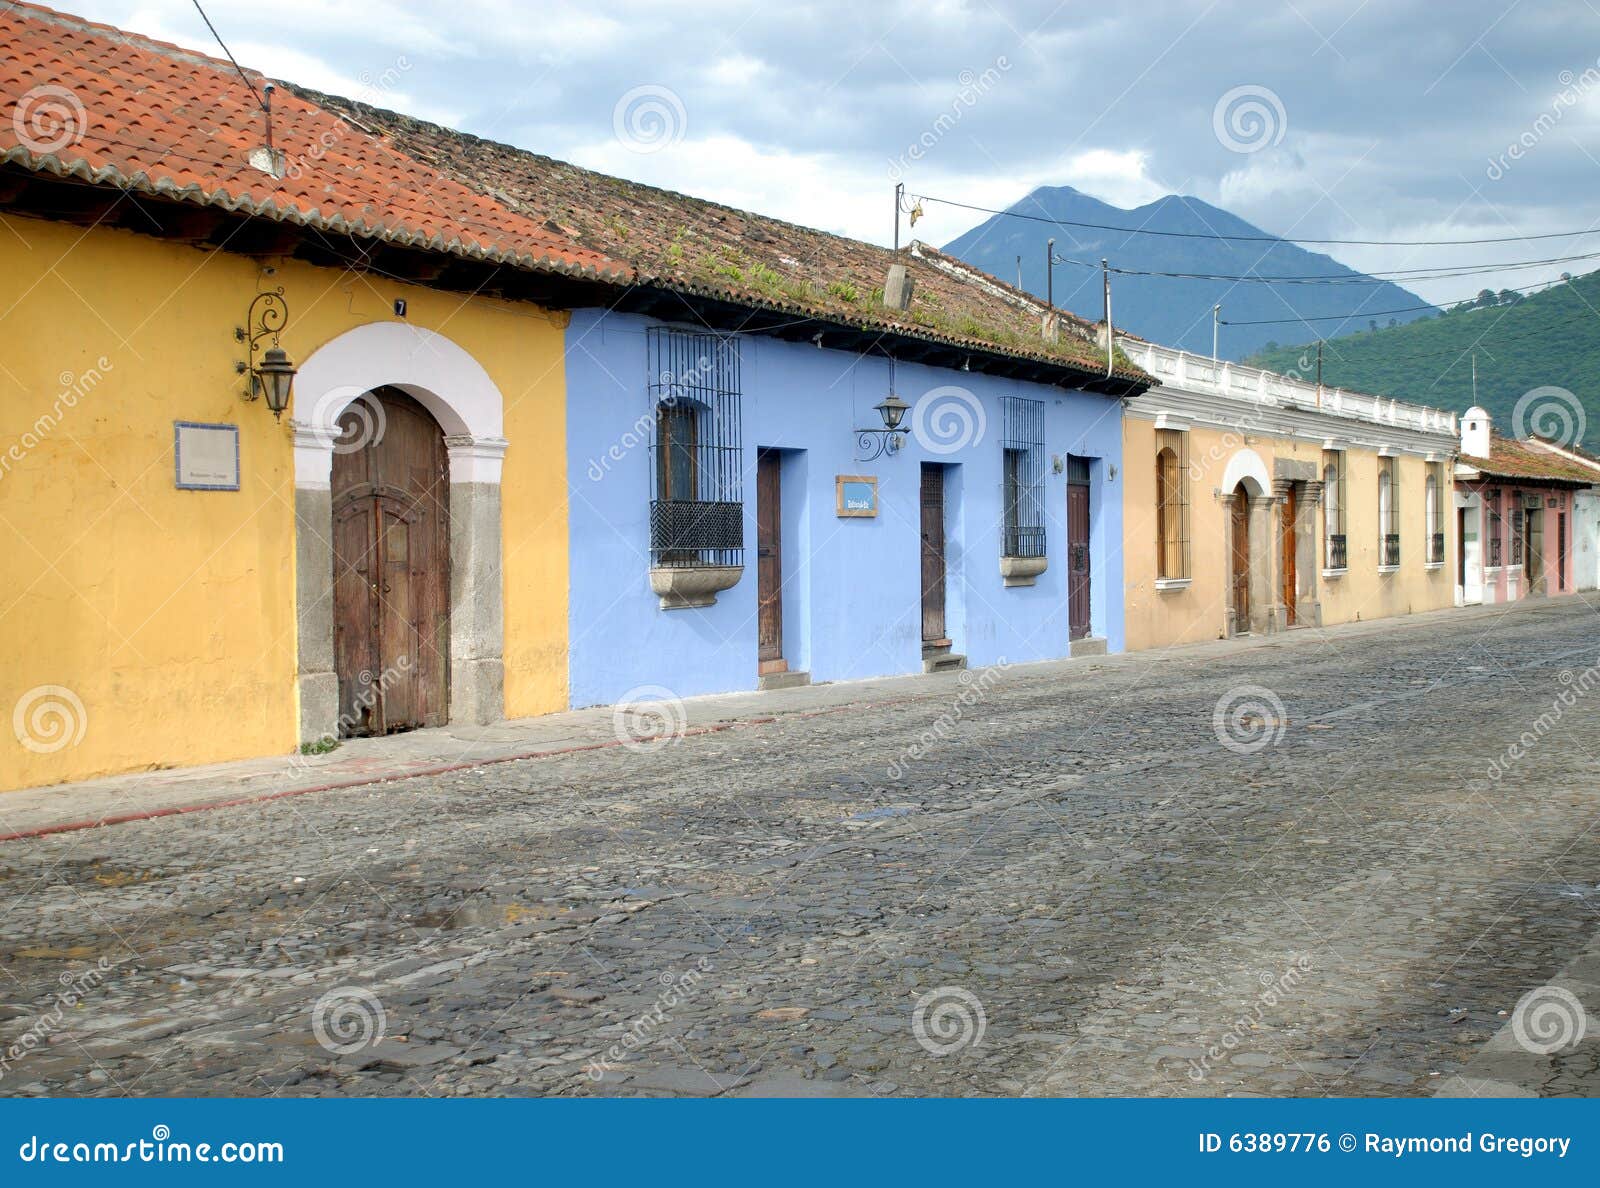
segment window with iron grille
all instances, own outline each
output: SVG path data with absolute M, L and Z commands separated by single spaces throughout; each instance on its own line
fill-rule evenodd
M 1511 523 L 1510 557 L 1508 563 L 1513 566 L 1523 565 L 1525 560 L 1526 542 L 1526 516 L 1525 503 L 1521 492 L 1512 492 L 1510 496 L 1507 511 Z
M 1184 579 L 1189 577 L 1189 520 L 1187 434 L 1180 430 L 1158 429 L 1156 435 L 1156 531 L 1157 577 L 1161 579 Z
M 742 421 L 738 341 L 734 338 L 713 334 L 654 327 L 647 330 L 648 392 L 655 423 L 650 446 L 651 485 L 650 544 L 652 567 L 737 567 L 743 564 Z
M 1504 532 L 1502 512 L 1502 495 L 1498 488 L 1487 493 L 1486 500 L 1488 509 L 1487 566 L 1491 568 L 1500 568 L 1503 563 L 1503 544 Z
M 1346 474 L 1345 453 L 1340 450 L 1324 451 L 1323 484 L 1325 566 L 1330 569 L 1345 569 L 1347 561 L 1346 506 Z
M 1378 493 L 1380 533 L 1380 566 L 1393 567 L 1400 565 L 1400 546 L 1398 474 L 1395 458 L 1380 456 Z
M 1425 497 L 1426 501 L 1425 512 L 1428 553 L 1427 559 L 1430 564 L 1442 564 L 1444 560 L 1444 537 L 1441 502 L 1440 467 L 1434 463 L 1427 463 L 1427 470 Z
M 1001 399 L 1004 526 L 1002 536 L 1002 555 L 1017 557 L 1042 557 L 1046 555 L 1044 508 L 1044 402 L 1006 396 Z

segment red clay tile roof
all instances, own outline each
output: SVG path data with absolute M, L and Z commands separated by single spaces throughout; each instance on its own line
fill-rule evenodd
M 627 281 L 633 272 L 595 249 L 582 247 L 395 149 L 380 137 L 280 87 L 272 96 L 273 140 L 286 156 L 285 175 L 278 179 L 250 164 L 251 152 L 265 145 L 264 119 L 256 99 L 230 63 L 44 8 L 20 3 L 0 11 L 0 163 L 324 230 L 540 271 Z M 260 74 L 247 72 L 258 91 L 266 84 Z
M 404 152 L 585 246 L 633 264 L 642 283 L 714 299 L 903 336 L 1028 359 L 1093 375 L 1105 375 L 1105 349 L 1094 342 L 1094 325 L 1061 310 L 1059 341 L 1048 344 L 1041 333 L 1045 304 L 1032 296 L 920 243 L 900 252 L 615 177 L 353 101 L 296 87 L 298 95 L 386 133 Z M 909 311 L 885 307 L 881 295 L 890 264 L 905 264 L 915 283 Z M 1152 381 L 1118 352 L 1115 376 L 1139 386 Z
M 1486 459 L 1467 455 L 1460 456 L 1460 462 L 1490 477 L 1584 484 L 1600 482 L 1600 476 L 1593 466 L 1559 455 L 1529 442 L 1492 433 L 1490 457 Z

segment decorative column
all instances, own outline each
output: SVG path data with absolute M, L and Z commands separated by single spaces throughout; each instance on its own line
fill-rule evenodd
M 1285 603 L 1283 590 L 1281 552 L 1286 527 L 1290 530 L 1288 534 L 1291 541 L 1297 541 L 1297 525 L 1284 523 L 1289 493 L 1294 485 L 1294 480 L 1275 476 L 1273 481 L 1271 503 L 1277 510 L 1271 518 L 1271 533 L 1268 552 L 1272 560 L 1273 578 L 1270 594 L 1271 620 L 1268 626 L 1269 632 L 1287 630 L 1290 609 Z
M 1298 621 L 1305 625 L 1320 626 L 1322 622 L 1319 587 L 1322 559 L 1325 555 L 1325 546 L 1319 539 L 1324 526 L 1321 510 L 1324 483 L 1320 479 L 1302 482 L 1303 497 L 1299 506 L 1300 524 L 1297 534 L 1297 571 L 1302 592 L 1298 609 Z
M 445 436 L 450 468 L 450 675 L 449 719 L 452 724 L 489 724 L 504 718 L 504 632 L 501 488 L 502 461 L 508 445 L 504 439 L 461 434 Z

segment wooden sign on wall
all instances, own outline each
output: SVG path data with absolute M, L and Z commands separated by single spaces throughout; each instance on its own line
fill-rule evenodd
M 845 518 L 867 518 L 876 517 L 878 512 L 877 479 L 873 476 L 837 475 L 836 480 L 836 504 L 837 516 Z

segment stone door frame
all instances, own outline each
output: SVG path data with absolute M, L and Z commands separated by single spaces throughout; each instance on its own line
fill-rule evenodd
M 298 731 L 302 743 L 339 735 L 337 682 L 333 649 L 333 569 L 331 483 L 333 454 L 339 447 L 339 415 L 363 394 L 385 386 L 400 389 L 426 407 L 444 431 L 450 472 L 450 655 L 448 720 L 452 724 L 487 724 L 504 718 L 504 648 L 501 507 L 502 462 L 507 446 L 503 428 L 504 398 L 486 372 L 464 349 L 442 335 L 403 323 L 387 322 L 360 326 L 326 343 L 308 358 L 296 376 L 292 420 L 295 472 Z

